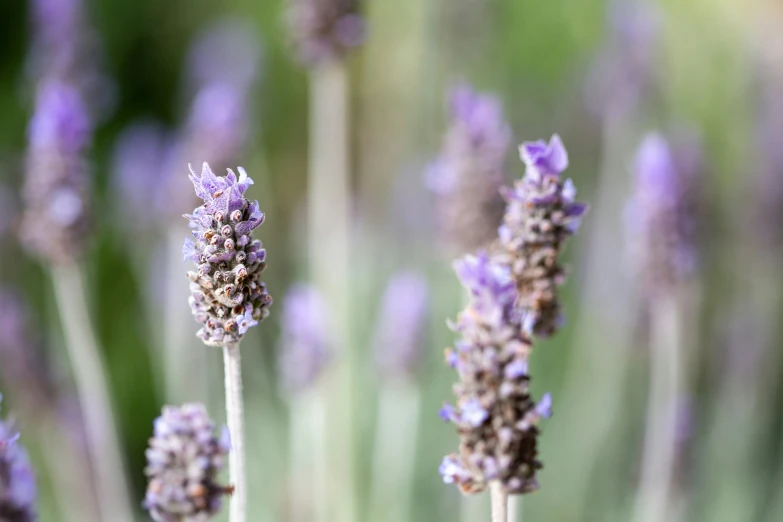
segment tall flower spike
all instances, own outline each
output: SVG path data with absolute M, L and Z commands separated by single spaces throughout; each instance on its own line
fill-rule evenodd
M 197 270 L 188 272 L 191 292 L 189 303 L 195 319 L 204 325 L 197 334 L 209 346 L 224 346 L 239 342 L 250 327 L 255 326 L 268 315 L 272 299 L 260 277 L 265 265 L 266 252 L 260 240 L 252 239 L 252 231 L 263 223 L 264 215 L 260 210 L 257 202 L 250 202 L 243 194 L 253 182 L 242 167 L 238 168 L 239 178 L 230 168 L 226 177 L 216 176 L 205 162 L 200 176 L 191 169 L 190 177 L 197 195 L 205 202 L 191 214 L 183 216 L 189 220 L 194 240 L 187 238 L 183 247 L 184 258 L 192 260 L 197 266 Z
M 359 12 L 360 0 L 290 0 L 288 19 L 291 38 L 301 61 L 308 66 L 315 66 L 340 59 L 352 49 L 357 47 L 363 43 L 365 34 L 365 21 Z
M 441 417 L 456 424 L 461 438 L 459 453 L 445 457 L 440 468 L 445 483 L 456 483 L 465 494 L 481 492 L 491 480 L 499 480 L 508 494 L 524 494 L 538 489 L 536 472 L 543 467 L 537 458 L 538 421 L 550 415 L 551 398 L 547 393 L 537 405 L 530 396 L 527 363 L 532 344 L 519 325 L 518 314 L 514 308 L 517 292 L 508 268 L 492 261 L 487 254 L 482 253 L 477 257 L 467 256 L 454 264 L 462 283 L 470 291 L 471 301 L 452 328 L 462 336 L 453 349 L 446 350 L 446 362 L 458 372 L 460 380 L 453 388 L 457 398 L 457 406 L 445 405 L 441 412 Z
M 88 210 L 88 179 L 85 152 L 90 142 L 92 127 L 86 109 L 78 92 L 68 85 L 56 82 L 47 82 L 40 87 L 37 98 L 35 112 L 28 131 L 29 144 L 27 162 L 27 175 L 24 190 L 24 197 L 26 205 L 21 231 L 23 245 L 35 253 L 54 263 L 70 261 L 80 253 L 90 227 L 90 216 Z
M 697 265 L 697 254 L 695 242 L 695 228 L 693 180 L 687 178 L 695 173 L 695 165 L 687 165 L 664 137 L 658 134 L 649 134 L 642 142 L 637 152 L 634 170 L 636 186 L 634 194 L 626 209 L 626 222 L 632 259 L 637 273 L 647 295 L 651 297 L 669 291 L 692 275 Z
M 479 94 L 467 85 L 460 85 L 453 90 L 451 96 L 451 123 L 442 145 L 441 155 L 427 173 L 427 184 L 436 196 L 438 226 L 444 241 L 451 250 L 463 254 L 487 246 L 494 238 L 503 213 L 503 201 L 498 191 L 506 180 L 505 164 L 510 145 L 511 131 L 503 117 L 502 105 L 498 99 L 492 96 Z
M 302 283 L 293 287 L 286 296 L 283 303 L 282 322 L 282 343 L 280 357 L 280 370 L 284 387 L 290 392 L 299 392 L 309 387 L 316 379 L 329 361 L 334 346 L 328 327 L 327 306 L 322 296 L 316 288 Z
M 35 506 L 37 491 L 35 477 L 26 452 L 18 443 L 19 435 L 6 423 L 0 420 L 0 519 L 4 522 L 34 522 L 38 519 Z M 2 395 L 0 395 L 0 403 L 2 400 Z
M 230 441 L 228 430 L 224 427 L 220 435 L 216 435 L 214 425 L 202 404 L 186 404 L 180 407 L 164 407 L 162 415 L 155 420 L 153 436 L 146 451 L 147 463 L 145 473 L 149 480 L 144 505 L 155 522 L 186 522 L 207 521 L 220 512 L 222 496 L 231 493 L 231 488 L 217 484 L 217 476 L 225 466 L 226 458 L 230 450 Z
M 559 327 L 562 320 L 557 288 L 563 281 L 565 274 L 559 259 L 565 240 L 576 232 L 582 217 L 588 209 L 586 204 L 575 201 L 576 189 L 571 179 L 563 180 L 560 175 L 568 167 L 568 155 L 559 137 L 555 134 L 548 144 L 542 141 L 524 143 L 520 148 L 521 157 L 526 166 L 526 172 L 523 178 L 516 183 L 513 189 L 503 189 L 503 195 L 507 202 L 503 224 L 499 229 L 493 255 L 496 262 L 509 267 L 518 289 L 519 299 L 517 306 L 523 317 L 522 325 L 527 333 L 542 336 L 552 335 Z
M 381 374 L 389 376 L 413 376 L 418 368 L 422 354 L 424 329 L 425 331 L 429 305 L 429 290 L 426 280 L 420 274 L 409 272 L 400 272 L 390 279 L 383 297 L 374 342 L 376 353 L 376 363 Z

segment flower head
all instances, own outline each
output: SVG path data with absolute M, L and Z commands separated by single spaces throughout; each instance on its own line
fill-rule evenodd
M 85 154 L 92 132 L 91 121 L 81 97 L 77 90 L 67 84 L 56 82 L 42 84 L 37 96 L 35 112 L 30 124 L 28 136 L 29 140 L 27 163 L 27 175 L 24 190 L 24 195 L 26 206 L 21 229 L 23 244 L 32 251 L 52 262 L 70 261 L 81 252 L 90 224 L 90 216 L 88 210 L 88 193 L 89 187 Z
M 382 300 L 381 309 L 375 333 L 374 344 L 376 352 L 376 363 L 383 374 L 402 375 L 414 373 L 419 363 L 423 345 L 423 335 L 427 318 L 429 292 L 426 280 L 419 273 L 401 272 L 392 277 L 389 281 Z
M 552 335 L 562 324 L 561 308 L 556 288 L 564 281 L 565 273 L 559 259 L 565 240 L 576 232 L 581 220 L 588 208 L 586 204 L 575 201 L 576 189 L 571 179 L 562 179 L 561 175 L 568 165 L 568 155 L 558 135 L 554 135 L 548 143 L 541 141 L 523 143 L 520 148 L 520 155 L 526 166 L 526 172 L 523 178 L 516 183 L 513 189 L 504 189 L 503 194 L 507 202 L 506 212 L 493 252 L 495 261 L 509 268 L 518 290 L 518 300 L 517 307 L 522 316 L 522 326 L 528 333 L 543 336 Z
M 225 465 L 226 457 L 230 450 L 230 439 L 226 428 L 219 435 L 215 433 L 215 427 L 208 415 L 204 406 L 200 404 L 186 404 L 180 407 L 164 407 L 162 415 L 155 420 L 153 436 L 146 451 L 147 463 L 145 473 L 149 481 L 145 498 L 144 505 L 155 522 L 190 521 L 206 521 L 219 512 L 223 495 L 228 494 L 231 488 L 217 484 L 217 476 Z
M 26 452 L 19 443 L 19 434 L 12 430 L 9 424 L 0 420 L 0 518 L 5 522 L 34 522 L 38 519 L 35 506 L 37 491 L 35 477 Z
M 427 173 L 427 183 L 437 197 L 438 222 L 444 239 L 451 249 L 460 253 L 471 252 L 490 243 L 494 237 L 502 216 L 503 202 L 498 192 L 506 177 L 505 165 L 510 143 L 511 133 L 508 124 L 504 121 L 502 106 L 499 100 L 493 96 L 480 94 L 466 85 L 460 85 L 453 90 L 451 96 L 451 123 L 442 145 L 441 155 Z
M 446 483 L 456 483 L 465 494 L 482 491 L 490 480 L 499 480 L 510 494 L 523 494 L 537 489 L 536 471 L 542 467 L 537 457 L 538 421 L 547 414 L 551 400 L 548 395 L 537 405 L 530 396 L 527 364 L 532 342 L 520 326 L 520 316 L 515 308 L 517 290 L 508 267 L 494 262 L 485 252 L 477 256 L 467 256 L 455 263 L 455 268 L 463 284 L 471 295 L 470 303 L 452 327 L 461 337 L 456 350 L 447 350 L 447 359 L 458 358 L 448 364 L 457 370 L 460 380 L 453 388 L 458 400 L 456 407 L 447 405 L 440 412 L 441 418 L 456 424 L 461 438 L 459 453 L 447 456 L 439 469 Z
M 697 262 L 695 238 L 695 223 L 694 180 L 690 179 L 695 172 L 694 161 L 684 162 L 680 153 L 660 134 L 649 134 L 642 142 L 637 152 L 634 170 L 636 186 L 633 196 L 626 209 L 626 221 L 632 258 L 640 280 L 649 297 L 667 292 L 686 279 L 694 272 Z
M 365 21 L 359 12 L 359 0 L 290 0 L 288 17 L 291 38 L 301 61 L 308 66 L 317 66 L 341 58 L 350 51 L 363 43 L 365 35 Z
M 281 376 L 285 388 L 290 392 L 302 391 L 314 383 L 331 357 L 335 345 L 329 329 L 327 304 L 316 288 L 303 284 L 299 284 L 290 289 L 283 302 L 282 323 L 282 341 L 280 359 Z
M 252 231 L 263 223 L 264 217 L 256 202 L 251 202 L 244 197 L 244 193 L 253 182 L 240 166 L 238 178 L 230 168 L 226 177 L 216 176 L 205 162 L 200 176 L 191 169 L 190 177 L 198 197 L 203 200 L 203 204 L 186 217 L 190 222 L 194 239 L 188 238 L 183 247 L 183 255 L 197 264 L 197 270 L 189 272 L 191 295 L 189 302 L 194 316 L 203 326 L 197 335 L 209 346 L 222 346 L 239 342 L 249 328 L 266 317 L 272 300 L 259 276 L 265 267 L 266 252 L 260 240 L 252 239 Z

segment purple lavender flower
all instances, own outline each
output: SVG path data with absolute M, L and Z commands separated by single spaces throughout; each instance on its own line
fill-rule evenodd
M 216 176 L 205 162 L 200 177 L 191 169 L 190 177 L 197 195 L 205 202 L 191 214 L 183 216 L 189 220 L 195 242 L 188 237 L 183 247 L 183 254 L 197 265 L 198 269 L 187 274 L 191 282 L 190 306 L 196 320 L 204 325 L 197 334 L 208 346 L 223 346 L 239 342 L 249 328 L 266 317 L 272 301 L 260 276 L 265 267 L 266 252 L 260 240 L 252 240 L 252 231 L 263 223 L 264 217 L 256 202 L 251 202 L 244 197 L 245 192 L 253 182 L 241 166 L 239 178 L 230 168 L 226 177 Z
M 328 324 L 328 309 L 325 301 L 316 288 L 303 284 L 298 284 L 290 289 L 283 302 L 282 323 L 282 339 L 280 355 L 280 369 L 283 385 L 288 392 L 293 393 L 303 391 L 313 384 L 329 361 L 334 347 Z
M 649 134 L 642 142 L 637 153 L 634 170 L 636 185 L 635 192 L 626 209 L 626 221 L 631 253 L 638 276 L 648 296 L 653 296 L 670 291 L 693 274 L 697 263 L 697 254 L 695 240 L 695 217 L 694 184 L 691 178 L 696 169 L 693 165 L 689 167 L 682 160 L 682 154 L 677 155 L 666 139 L 658 134 Z M 693 164 L 698 161 L 688 161 Z
M 547 394 L 537 406 L 530 396 L 527 363 L 532 343 L 520 327 L 519 315 L 515 308 L 517 290 L 508 267 L 496 263 L 484 252 L 477 257 L 468 256 L 454 263 L 458 276 L 471 295 L 471 301 L 452 328 L 463 336 L 456 350 L 447 350 L 447 356 L 454 355 L 460 359 L 456 367 L 461 380 L 453 388 L 458 399 L 456 408 L 447 404 L 441 411 L 441 417 L 456 424 L 461 438 L 459 453 L 447 456 L 439 468 L 445 483 L 456 483 L 465 494 L 481 492 L 490 480 L 499 480 L 510 494 L 522 494 L 537 490 L 536 471 L 543 466 L 537 459 L 537 422 L 547 414 L 552 400 Z
M 38 93 L 35 112 L 30 124 L 26 182 L 24 189 L 24 197 L 26 205 L 21 231 L 24 246 L 53 263 L 70 261 L 81 252 L 90 224 L 88 208 L 89 185 L 85 152 L 90 142 L 92 127 L 86 109 L 78 92 L 68 85 L 56 82 L 42 84 Z
M 18 442 L 19 436 L 8 424 L 0 420 L 0 520 L 7 522 L 35 522 L 37 518 L 37 512 L 35 506 L 37 491 L 34 473 L 25 450 Z M 0 395 L 0 403 L 2 400 L 2 395 Z
M 506 179 L 505 163 L 510 144 L 511 132 L 503 117 L 502 105 L 497 98 L 487 95 L 481 95 L 466 85 L 461 85 L 453 89 L 451 96 L 451 124 L 443 142 L 441 156 L 427 173 L 427 183 L 437 197 L 438 223 L 444 240 L 452 250 L 461 253 L 471 252 L 490 243 L 494 237 L 503 212 L 503 201 L 498 191 Z
M 588 208 L 586 204 L 575 201 L 576 189 L 571 179 L 562 180 L 561 175 L 568 165 L 567 153 L 559 137 L 555 134 L 548 143 L 541 141 L 523 143 L 520 149 L 521 158 L 526 165 L 526 172 L 523 178 L 516 183 L 513 189 L 504 189 L 503 195 L 508 203 L 502 226 L 498 230 L 498 238 L 493 251 L 494 260 L 510 269 L 519 293 L 517 307 L 522 315 L 522 328 L 529 333 L 542 336 L 552 335 L 560 326 L 562 322 L 560 302 L 557 293 L 557 287 L 564 281 L 565 273 L 559 261 L 565 240 L 576 232 L 581 220 Z
M 426 280 L 419 274 L 408 272 L 400 272 L 390 279 L 383 297 L 380 314 L 375 333 L 374 344 L 376 351 L 376 363 L 382 374 L 389 375 L 413 375 L 419 364 L 422 351 L 423 337 L 429 304 L 429 292 Z
M 215 426 L 202 404 L 186 404 L 180 407 L 165 407 L 161 417 L 157 418 L 154 425 L 154 434 L 146 451 L 147 463 L 145 473 L 149 480 L 144 505 L 155 522 L 192 521 L 207 521 L 220 511 L 222 496 L 230 493 L 233 488 L 219 485 L 216 477 L 225 466 L 226 457 L 230 450 L 230 440 L 227 429 L 223 428 L 220 435 L 215 435 Z
M 335 60 L 340 59 L 352 49 L 357 47 L 363 43 L 366 30 L 364 18 L 359 13 L 360 0 L 290 0 L 288 16 L 290 36 L 301 60 L 305 65 L 313 67 Z

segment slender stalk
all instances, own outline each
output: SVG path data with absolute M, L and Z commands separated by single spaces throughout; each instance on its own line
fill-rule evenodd
M 229 433 L 231 437 L 231 450 L 229 455 L 231 484 L 235 488 L 230 503 L 230 522 L 246 522 L 246 512 L 247 488 L 245 466 L 244 413 L 242 391 L 241 364 L 241 358 L 238 344 L 230 344 L 223 347 L 226 406 Z
M 678 425 L 677 405 L 682 392 L 682 354 L 679 301 L 675 295 L 659 300 L 651 305 L 650 386 L 640 485 L 636 500 L 634 520 L 638 522 L 657 522 L 667 518 L 670 505 L 672 480 L 675 462 Z
M 491 522 L 508 522 L 508 496 L 502 485 L 499 481 L 492 481 L 490 484 L 491 508 Z
M 324 458 L 328 455 L 325 444 L 326 432 L 326 406 L 318 388 L 301 393 L 291 401 L 291 423 L 289 431 L 290 439 L 292 476 L 297 486 L 290 485 L 290 520 L 297 522 L 312 520 L 316 522 L 327 522 L 328 516 L 325 509 L 326 505 L 327 463 Z M 305 485 L 309 476 L 310 484 Z
M 89 451 L 101 516 L 101 520 L 115 522 L 133 522 L 133 509 L 130 501 L 126 470 L 118 442 L 118 435 L 110 401 L 110 392 L 106 381 L 104 364 L 90 323 L 83 279 L 78 266 L 74 264 L 52 266 L 51 270 L 57 304 L 61 318 L 78 397 L 82 408 Z
M 415 469 L 417 432 L 421 397 L 418 386 L 412 382 L 399 380 L 385 383 L 380 392 L 373 461 L 371 504 L 371 518 L 373 522 L 410 520 L 411 505 L 413 478 Z M 405 429 L 399 430 L 402 425 Z
M 326 496 L 334 502 L 334 512 L 328 518 L 345 522 L 356 522 L 357 518 L 354 442 L 354 376 L 355 356 L 352 343 L 349 307 L 350 185 L 348 158 L 348 95 L 347 72 L 343 63 L 338 61 L 314 69 L 310 75 L 310 138 L 308 202 L 310 275 L 313 283 L 320 291 L 329 296 L 332 307 L 335 334 L 338 344 L 343 347 L 342 355 L 324 380 L 329 389 L 330 413 L 341 420 L 332 424 L 333 432 L 328 433 L 332 446 L 327 456 L 315 458 L 328 458 L 334 489 Z
M 522 522 L 523 500 L 522 495 L 514 495 L 509 497 L 508 502 L 508 518 L 509 522 Z

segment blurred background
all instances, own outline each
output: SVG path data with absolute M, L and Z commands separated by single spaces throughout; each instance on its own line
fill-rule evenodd
M 225 422 L 219 350 L 203 346 L 187 305 L 188 289 L 180 249 L 188 230 L 180 216 L 194 208 L 186 166 L 208 160 L 217 174 L 241 164 L 255 181 L 248 193 L 268 216 L 256 233 L 269 253 L 264 279 L 275 301 L 270 316 L 243 341 L 251 521 L 306 520 L 317 507 L 291 508 L 291 491 L 302 491 L 301 503 L 308 505 L 307 472 L 295 466 L 304 400 L 283 372 L 304 371 L 316 356 L 328 367 L 347 357 L 353 369 L 352 414 L 345 418 L 326 405 L 326 429 L 338 425 L 351 434 L 353 485 L 346 494 L 327 465 L 330 495 L 349 495 L 356 506 L 355 520 L 391 520 L 390 508 L 406 498 L 398 521 L 488 520 L 482 497 L 464 502 L 456 488 L 443 484 L 437 468 L 443 456 L 456 450 L 459 436 L 436 415 L 457 377 L 443 361 L 443 350 L 456 339 L 446 324 L 467 302 L 450 263 L 461 251 L 442 233 L 441 202 L 428 174 L 442 153 L 452 119 L 449 98 L 454 85 L 468 85 L 498 99 L 512 139 L 504 154 L 503 183 L 510 184 L 524 173 L 515 144 L 560 134 L 570 154 L 570 176 L 592 210 L 565 251 L 570 276 L 561 291 L 567 321 L 557 336 L 537 342 L 531 362 L 533 396 L 552 392 L 555 414 L 540 427 L 541 490 L 524 498 L 518 520 L 570 522 L 627 520 L 635 510 L 644 452 L 651 352 L 650 310 L 629 252 L 626 218 L 634 187 L 634 157 L 645 134 L 660 131 L 694 174 L 695 196 L 689 201 L 697 261 L 680 287 L 686 295 L 680 308 L 683 385 L 678 392 L 678 426 L 668 521 L 783 521 L 783 368 L 779 338 L 783 281 L 783 156 L 777 134 L 783 127 L 783 8 L 772 0 L 671 0 L 630 2 L 595 0 L 370 0 L 361 4 L 366 26 L 365 41 L 346 57 L 350 132 L 350 343 L 286 362 L 286 294 L 309 278 L 308 229 L 309 80 L 289 37 L 286 2 L 278 0 L 84 0 L 78 4 L 85 43 L 77 64 L 96 131 L 89 149 L 91 233 L 81 256 L 91 321 L 95 328 L 139 520 L 149 520 L 143 512 L 145 449 L 162 404 L 203 401 L 218 424 Z M 0 3 L 0 379 L 4 418 L 14 418 L 39 475 L 41 522 L 63 520 L 68 496 L 58 492 L 61 476 L 85 479 L 75 493 L 87 507 L 94 501 L 80 414 L 49 271 L 19 243 L 28 135 L 43 54 L 69 9 L 37 17 L 38 1 L 8 0 Z M 425 292 L 421 327 L 409 342 L 418 354 L 405 376 L 388 377 L 378 351 L 391 334 L 383 331 L 384 293 L 402 270 L 417 281 L 415 292 Z M 413 434 L 398 452 L 411 462 L 402 491 L 381 483 L 387 462 L 388 432 Z M 329 293 L 317 307 L 303 314 L 329 314 Z M 309 407 L 331 390 L 315 385 Z M 69 451 L 51 438 L 53 431 L 68 440 Z M 183 199 L 170 196 L 170 184 L 182 187 Z

